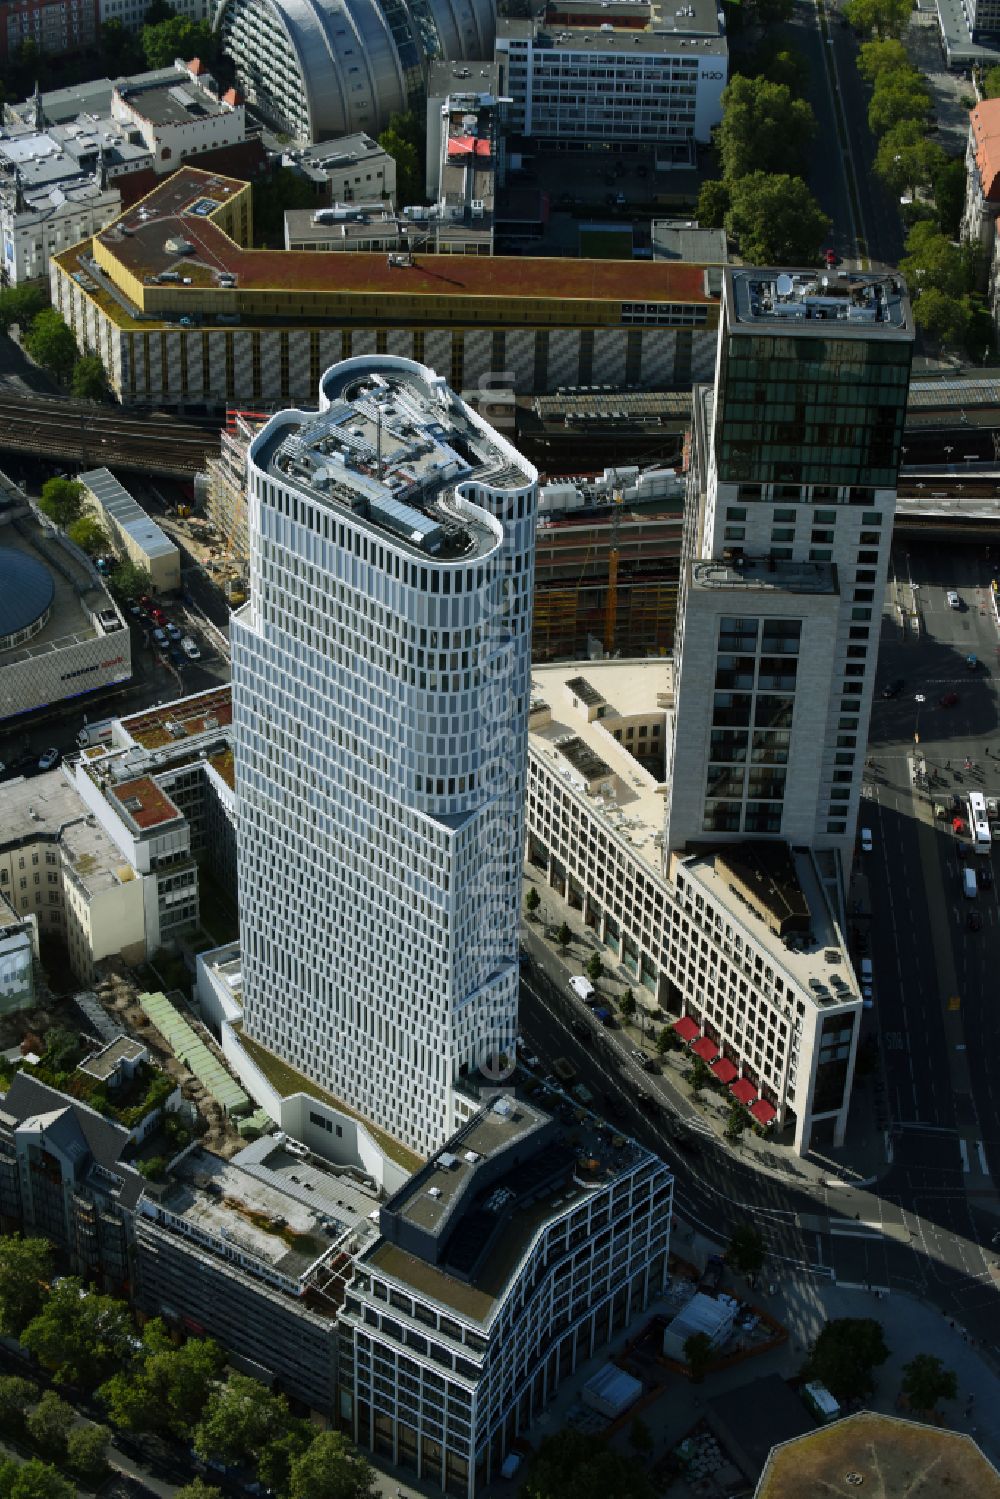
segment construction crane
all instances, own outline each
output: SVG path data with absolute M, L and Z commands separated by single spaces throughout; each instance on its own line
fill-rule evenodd
M 607 656 L 612 656 L 615 646 L 617 615 L 617 580 L 622 507 L 624 498 L 623 488 L 618 481 L 617 469 L 613 469 L 611 474 L 612 498 L 609 537 L 608 578 L 605 608 L 604 633 L 604 651 Z

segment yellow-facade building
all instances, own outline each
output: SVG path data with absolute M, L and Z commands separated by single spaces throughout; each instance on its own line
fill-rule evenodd
M 72 328 L 80 348 L 101 355 L 112 388 L 126 404 L 168 406 L 311 405 L 323 369 L 342 359 L 374 352 L 401 355 L 433 366 L 458 390 L 511 386 L 519 393 L 543 393 L 574 385 L 661 389 L 712 377 L 720 306 L 712 269 L 690 264 L 548 258 L 361 254 L 335 257 L 315 251 L 253 250 L 251 188 L 243 182 L 185 165 L 102 232 L 51 259 L 52 300 Z

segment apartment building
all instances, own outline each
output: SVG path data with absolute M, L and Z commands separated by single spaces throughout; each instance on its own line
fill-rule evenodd
M 309 405 L 325 368 L 344 358 L 383 355 L 412 358 L 442 372 L 455 390 L 503 383 L 520 393 L 596 384 L 662 390 L 712 375 L 719 303 L 717 275 L 693 264 L 507 257 L 500 279 L 489 256 L 471 254 L 392 256 L 364 252 L 342 257 L 334 277 L 323 251 L 274 252 L 251 249 L 251 191 L 246 182 L 184 166 L 101 234 L 51 260 L 52 301 L 70 324 L 80 346 L 100 352 L 114 392 L 128 405 L 239 407 Z
M 1000 213 L 1000 99 L 982 99 L 969 114 L 970 126 L 966 152 L 966 188 L 961 238 L 976 242 L 982 252 L 979 261 L 979 286 L 987 295 L 994 322 L 1000 322 L 1000 246 L 996 230 L 997 218 Z
M 499 1094 L 467 1122 L 434 1158 L 380 1208 L 378 1242 L 359 1254 L 339 1322 L 340 1421 L 356 1442 L 444 1492 L 468 1499 L 498 1475 L 514 1441 L 533 1427 L 565 1378 L 647 1307 L 666 1283 L 673 1187 L 671 1173 L 655 1155 L 585 1115 L 570 1124 L 511 1094 Z
M 722 114 L 721 97 L 728 78 L 728 48 L 721 13 L 712 0 L 697 0 L 680 7 L 652 0 L 572 0 L 568 5 L 551 6 L 530 17 L 501 17 L 497 24 L 495 59 L 501 70 L 500 92 L 510 97 L 506 115 L 510 130 L 528 138 L 551 141 L 555 148 L 566 150 L 654 147 L 662 163 L 693 164 L 696 143 L 707 143 Z
M 643 660 L 536 665 L 532 672 L 526 858 L 556 894 L 579 912 L 649 1015 L 680 1014 L 678 1029 L 762 1125 L 789 1130 L 799 1153 L 824 1140 L 843 1140 L 862 1003 L 847 950 L 838 867 L 834 855 L 773 844 L 731 842 L 712 851 L 673 856 L 665 850 L 664 815 L 669 792 L 666 759 L 673 733 L 673 678 L 670 661 Z
M 4 8 L 0 30 L 0 64 L 15 59 L 26 42 L 32 42 L 41 54 L 57 57 L 93 48 L 99 36 L 100 0 L 9 0 Z
M 315 191 L 318 204 L 369 202 L 385 199 L 395 202 L 396 196 L 396 162 L 373 137 L 363 131 L 314 145 L 289 147 L 282 154 L 282 164 L 310 183 Z
M 845 273 L 836 276 L 724 267 L 723 312 L 714 392 L 697 392 L 675 652 L 676 705 L 668 762 L 667 843 L 673 849 L 759 837 L 780 838 L 849 859 L 858 811 L 889 555 L 913 340 L 913 321 L 905 287 L 895 272 Z
M 249 448 L 250 600 L 231 620 L 233 729 L 245 1033 L 411 1149 L 427 1155 L 474 1106 L 458 1086 L 491 1055 L 511 1050 L 516 1029 L 517 951 L 536 486 L 536 472 L 432 371 L 407 360 L 379 357 L 344 361 L 322 377 L 318 413 L 279 412 L 253 440 Z
M 31 1008 L 37 1001 L 35 974 L 38 955 L 38 923 L 34 914 L 20 914 L 8 893 L 0 894 L 0 1016 Z

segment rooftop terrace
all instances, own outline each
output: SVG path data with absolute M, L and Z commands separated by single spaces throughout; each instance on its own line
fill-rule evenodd
M 108 786 L 106 794 L 124 820 L 141 833 L 167 824 L 181 818 L 182 814 L 174 802 L 151 776 L 140 776 Z
M 122 719 L 122 726 L 136 743 L 151 750 L 174 744 L 181 746 L 187 742 L 229 727 L 232 722 L 232 702 L 230 685 L 225 685 L 169 702 Z
M 750 330 L 787 334 L 818 336 L 913 339 L 913 322 L 905 284 L 895 272 L 782 271 L 744 267 L 728 267 L 725 272 L 731 326 L 734 332 Z M 814 326 L 833 321 L 834 329 Z

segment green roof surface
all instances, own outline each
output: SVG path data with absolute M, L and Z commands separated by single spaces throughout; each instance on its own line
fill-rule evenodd
M 173 1054 L 187 1066 L 227 1113 L 232 1115 L 246 1114 L 250 1109 L 252 1102 L 205 1043 L 198 1036 L 173 1003 L 161 992 L 140 994 L 139 1003 L 150 1021 L 165 1039 Z

